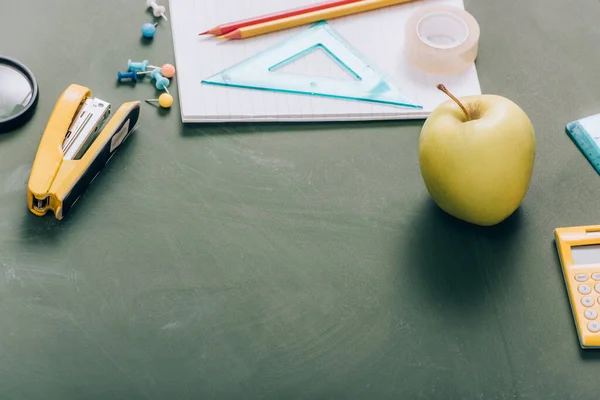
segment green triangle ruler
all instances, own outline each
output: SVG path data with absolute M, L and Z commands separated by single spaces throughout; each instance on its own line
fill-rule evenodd
M 300 34 L 245 60 L 202 81 L 202 83 L 222 86 L 320 96 L 361 101 L 413 108 L 422 108 L 422 106 L 408 100 L 392 81 L 359 54 L 323 20 Z M 293 74 L 278 71 L 284 66 L 317 49 L 321 49 L 350 74 L 354 80 Z

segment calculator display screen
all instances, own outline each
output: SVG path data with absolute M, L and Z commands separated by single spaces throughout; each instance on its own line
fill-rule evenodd
M 571 247 L 571 249 L 574 265 L 586 264 L 591 264 L 600 263 L 600 244 L 594 244 L 596 245 L 591 245 L 575 246 Z

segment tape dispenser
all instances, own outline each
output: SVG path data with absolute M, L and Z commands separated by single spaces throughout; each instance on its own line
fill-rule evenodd
M 135 101 L 122 104 L 110 119 L 111 104 L 93 97 L 90 89 L 73 83 L 62 94 L 55 105 L 40 142 L 34 161 L 28 184 L 27 199 L 29 211 L 38 216 L 43 216 L 49 211 L 53 212 L 56 219 L 61 220 L 65 216 L 89 185 L 112 157 L 123 142 L 137 127 L 140 111 L 140 101 Z

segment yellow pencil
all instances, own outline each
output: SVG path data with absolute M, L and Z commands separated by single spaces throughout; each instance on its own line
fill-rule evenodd
M 299 15 L 239 28 L 227 34 L 217 37 L 220 39 L 243 39 L 264 34 L 295 27 L 306 24 L 340 17 L 390 6 L 419 0 L 365 0 L 356 3 L 352 3 Z

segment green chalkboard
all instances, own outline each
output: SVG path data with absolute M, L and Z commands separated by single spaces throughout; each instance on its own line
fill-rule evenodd
M 40 98 L 34 118 L 19 130 L 0 136 L 0 398 L 5 399 L 338 399 L 597 399 L 600 354 L 580 350 L 551 233 L 555 227 L 599 223 L 600 178 L 564 133 L 565 123 L 600 111 L 598 1 L 569 2 L 554 0 L 465 1 L 467 9 L 478 19 L 482 31 L 477 65 L 483 92 L 509 96 L 528 113 L 536 128 L 538 152 L 531 188 L 517 213 L 498 227 L 476 228 L 445 215 L 429 200 L 420 176 L 417 150 L 421 121 L 399 122 L 307 124 L 182 125 L 177 103 L 168 111 L 144 103 L 138 128 L 63 221 L 36 217 L 27 211 L 26 185 L 39 140 L 57 98 L 71 82 L 89 87 L 94 95 L 115 104 L 158 96 L 152 83 L 117 84 L 116 75 L 130 59 L 160 64 L 174 61 L 169 21 L 160 23 L 153 42 L 141 41 L 139 27 L 153 18 L 141 1 L 23 1 L 6 3 L 0 26 L 0 51 L 29 65 L 40 82 Z

